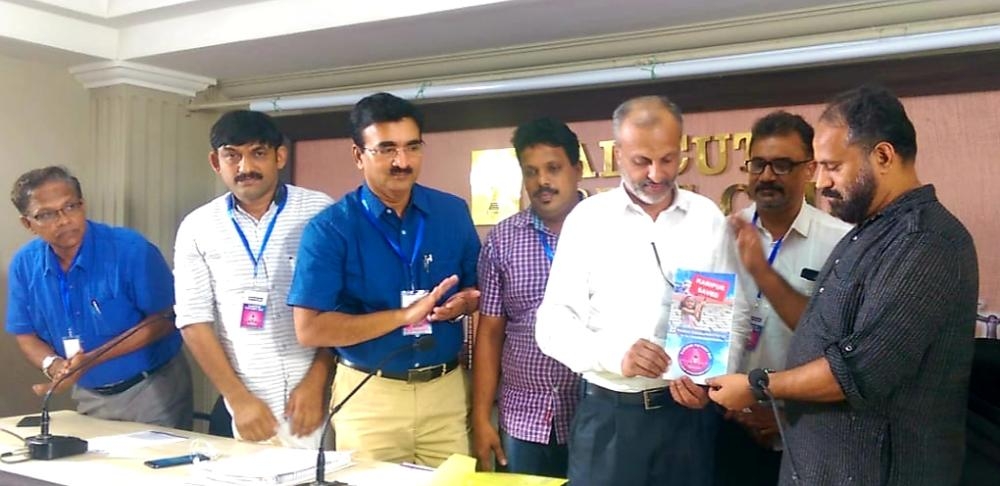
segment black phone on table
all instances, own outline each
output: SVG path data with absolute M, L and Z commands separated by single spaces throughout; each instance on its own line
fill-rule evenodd
M 211 459 L 203 454 L 189 454 L 180 456 L 163 458 L 145 461 L 144 464 L 149 467 L 156 469 L 191 464 L 197 461 L 207 461 Z

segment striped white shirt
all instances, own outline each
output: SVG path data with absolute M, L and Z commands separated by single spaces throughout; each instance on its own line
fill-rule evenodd
M 315 354 L 315 348 L 302 347 L 296 337 L 291 309 L 286 302 L 294 271 L 295 259 L 303 229 L 310 219 L 334 202 L 327 194 L 287 185 L 287 201 L 277 220 L 254 277 L 254 266 L 236 229 L 233 220 L 239 224 L 255 257 L 271 222 L 276 216 L 279 207 L 274 202 L 258 222 L 235 204 L 231 220 L 228 208 L 230 192 L 191 212 L 182 222 L 178 230 L 175 246 L 176 325 L 179 329 L 192 324 L 211 322 L 233 368 L 250 392 L 267 403 L 276 417 L 282 417 L 288 397 L 307 372 Z M 245 294 L 252 290 L 266 290 L 268 296 L 263 328 L 243 328 L 240 323 Z

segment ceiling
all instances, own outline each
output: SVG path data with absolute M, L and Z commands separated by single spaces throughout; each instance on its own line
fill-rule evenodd
M 628 56 L 727 46 L 731 49 L 747 43 L 781 43 L 790 38 L 861 32 L 875 37 L 887 25 L 906 27 L 928 22 L 1000 21 L 1000 0 L 897 0 L 893 1 L 757 0 L 728 0 L 722 3 L 699 0 L 443 0 L 429 1 L 387 0 L 376 2 L 311 0 L 0 0 L 0 54 L 70 67 L 99 61 L 129 61 L 218 80 L 221 85 L 244 86 L 278 78 L 306 78 L 321 73 L 338 74 L 315 85 L 284 87 L 285 91 L 306 91 L 340 84 L 363 85 L 400 78 L 400 66 L 418 65 L 413 76 L 423 76 L 425 72 L 463 74 L 605 60 Z

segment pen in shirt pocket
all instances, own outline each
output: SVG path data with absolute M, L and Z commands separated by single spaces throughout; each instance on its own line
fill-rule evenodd
M 95 299 L 91 299 L 91 306 L 97 315 L 101 315 L 102 314 L 100 306 L 97 300 Z

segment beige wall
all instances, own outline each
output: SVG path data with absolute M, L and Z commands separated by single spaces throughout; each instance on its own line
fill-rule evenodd
M 186 110 L 187 98 L 142 88 L 116 86 L 87 91 L 64 68 L 0 56 L 0 142 L 4 148 L 0 174 L 0 185 L 6 193 L 20 173 L 45 165 L 62 164 L 74 171 L 81 180 L 88 207 L 88 218 L 137 229 L 159 247 L 170 263 L 176 227 L 185 214 L 217 194 L 216 178 L 207 165 L 208 129 L 218 115 L 206 113 L 191 114 Z M 37 411 L 39 401 L 30 391 L 30 385 L 45 380 L 37 369 L 27 364 L 10 335 L 0 334 L 0 416 Z M 9 205 L 0 211 L 0 226 L 9 236 L 0 242 L 0 265 L 2 269 L 0 302 L 5 316 L 7 288 L 6 270 L 15 251 L 32 237 L 20 226 L 15 209 Z M 196 408 L 207 410 L 216 397 L 215 391 L 195 364 Z M 59 408 L 72 404 L 65 395 L 56 402 Z
M 996 221 L 998 213 L 993 193 L 1000 184 L 1000 99 L 1000 92 L 987 92 L 907 98 L 904 103 L 917 130 L 919 151 L 917 165 L 922 181 L 936 185 L 939 198 L 966 226 L 974 237 L 979 255 L 981 288 L 980 294 L 986 302 L 986 309 L 1000 311 L 1000 244 L 1000 225 Z M 427 147 L 420 182 L 471 200 L 469 179 L 472 150 L 508 148 L 513 127 L 426 133 Z M 350 138 L 298 142 L 295 149 L 294 180 L 301 185 L 325 191 L 337 198 L 361 184 L 361 177 L 350 158 Z M 771 108 L 697 113 L 685 115 L 685 132 L 691 136 L 706 136 L 748 131 L 755 119 L 769 112 Z M 695 184 L 698 192 L 718 202 L 727 186 L 746 182 L 746 175 L 738 170 L 746 154 L 727 146 L 728 166 L 720 175 L 706 176 L 690 166 L 679 178 L 680 184 Z M 584 145 L 594 170 L 601 171 L 602 153 L 597 143 L 612 138 L 609 119 L 569 124 Z M 808 121 L 815 121 L 823 107 L 815 104 L 783 108 L 802 114 Z M 617 185 L 619 178 L 584 180 L 583 187 L 589 189 Z M 719 163 L 718 143 L 709 143 L 709 163 L 714 166 Z M 733 207 L 744 207 L 747 203 L 746 197 L 737 197 Z

